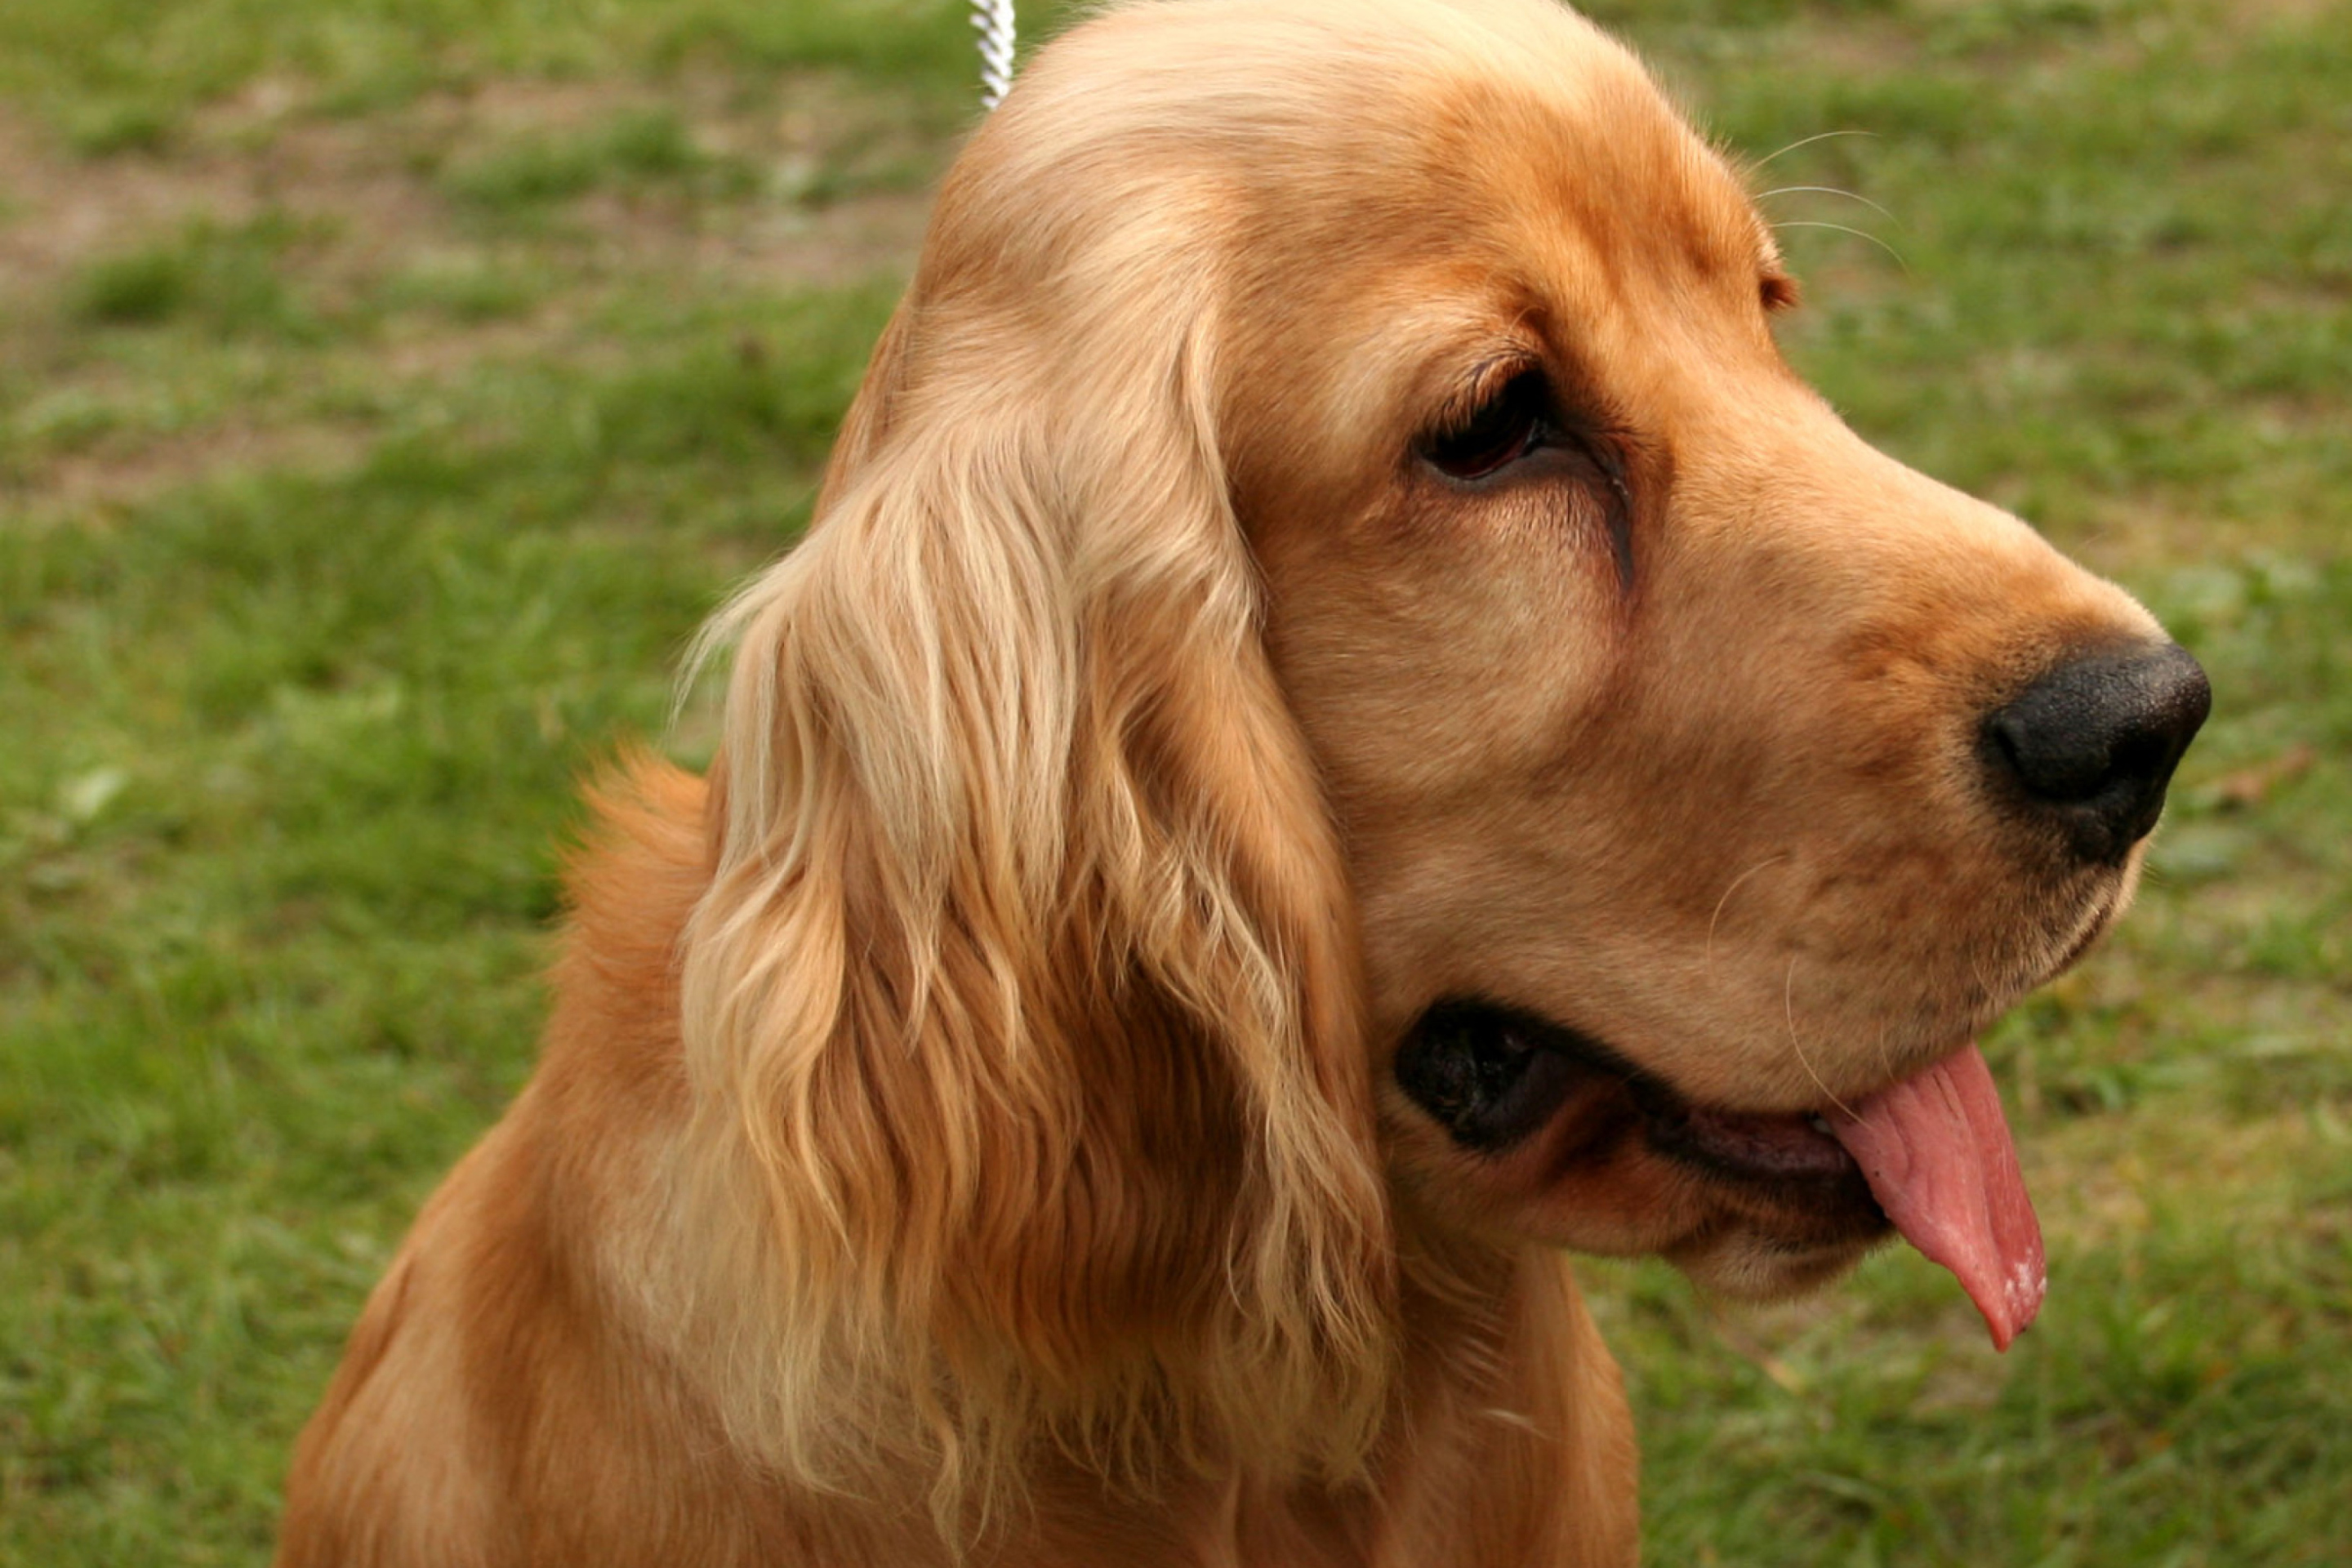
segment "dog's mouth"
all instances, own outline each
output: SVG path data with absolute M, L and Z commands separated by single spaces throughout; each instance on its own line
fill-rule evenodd
M 1863 1190 L 1864 1173 L 1822 1114 L 1743 1112 L 1699 1105 L 1591 1037 L 1528 1012 L 1480 1001 L 1449 1000 L 1433 1006 L 1420 1019 L 1395 1059 L 1399 1084 L 1464 1147 L 1486 1154 L 1503 1154 L 1550 1121 L 1565 1102 L 1580 1092 L 1613 1091 L 1630 1110 L 1650 1149 L 1720 1178 L 1778 1189 L 1810 1184 Z
M 1815 1216 L 1836 1232 L 1868 1237 L 1892 1226 L 1924 1254 L 1952 1270 L 1983 1315 L 1996 1347 L 2003 1350 L 2037 1313 L 2045 1288 L 2042 1243 L 1991 1075 L 1972 1042 L 1924 1069 L 1858 1100 L 1802 1112 L 1755 1112 L 1698 1104 L 1591 1037 L 1525 1011 L 1458 998 L 1433 1005 L 1412 1028 L 1394 1062 L 1398 1085 L 1465 1150 L 1499 1158 L 1578 1106 L 1580 1121 L 1569 1141 L 1601 1142 L 1637 1136 L 1651 1152 L 1782 1211 Z

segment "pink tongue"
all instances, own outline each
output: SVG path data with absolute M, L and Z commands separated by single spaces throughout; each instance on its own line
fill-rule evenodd
M 1979 1050 L 1974 1044 L 1859 1104 L 1854 1114 L 1828 1113 L 1832 1132 L 1857 1161 L 1877 1202 L 1891 1222 L 1916 1248 L 1954 1273 L 1984 1317 L 1997 1350 L 2004 1350 L 2039 1311 L 2046 1289 L 2043 1244 L 1992 1079 Z

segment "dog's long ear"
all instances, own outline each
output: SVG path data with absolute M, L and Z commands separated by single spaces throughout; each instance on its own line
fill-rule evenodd
M 1340 859 L 1311 768 L 1258 641 L 1255 582 L 1214 444 L 1205 325 L 1123 335 L 1120 363 L 1092 355 L 1074 373 L 1009 331 L 984 354 L 929 355 L 904 309 L 866 384 L 809 539 L 739 598 L 717 626 L 738 645 L 723 728 L 713 885 L 688 929 L 682 982 L 689 1068 L 711 1144 L 736 1150 L 735 1183 L 755 1186 L 773 1339 L 743 1418 L 802 1474 L 826 1473 L 826 1446 L 846 1430 L 887 1434 L 891 1400 L 947 1495 L 1000 1480 L 1003 1459 L 1041 1436 L 1116 1461 L 1171 1451 L 1267 1471 L 1348 1473 L 1360 1458 L 1386 1395 L 1392 1268 Z

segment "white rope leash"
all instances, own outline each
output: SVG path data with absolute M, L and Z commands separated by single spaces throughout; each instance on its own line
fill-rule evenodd
M 985 110 L 994 110 L 1010 88 L 1013 70 L 1015 35 L 1014 0 L 971 0 L 971 24 L 980 36 L 978 45 L 982 64 L 982 101 Z

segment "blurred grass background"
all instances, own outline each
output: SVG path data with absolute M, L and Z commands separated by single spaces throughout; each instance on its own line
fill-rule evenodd
M 528 1071 L 573 781 L 626 736 L 660 736 L 677 652 L 726 585 L 793 538 L 827 440 L 919 237 L 925 193 L 975 109 L 968 31 L 954 0 L 18 0 L 0 10 L 0 1562 L 33 1564 L 262 1561 L 287 1447 L 413 1209 Z M 2051 1305 L 2019 1350 L 1998 1360 L 1945 1275 L 1898 1251 L 1818 1301 L 1760 1312 L 1720 1308 L 1651 1266 L 1591 1271 L 1640 1408 L 1650 1561 L 1664 1564 L 2242 1564 L 2352 1563 L 2352 6 L 2340 0 L 1610 0 L 1599 5 L 1722 140 L 1791 190 L 1767 198 L 1811 301 L 1784 329 L 1790 353 L 1874 441 L 2011 508 L 2146 598 L 2211 670 L 2217 714 L 2184 770 L 2138 910 L 2100 954 L 2026 1005 L 1990 1040 L 2053 1248 Z M 708 722 L 691 714 L 667 743 L 698 762 Z

